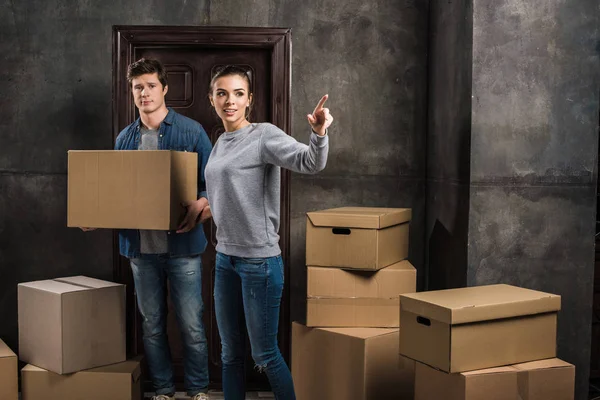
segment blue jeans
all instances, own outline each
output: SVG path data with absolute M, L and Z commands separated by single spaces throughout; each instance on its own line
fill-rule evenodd
M 208 391 L 208 365 L 207 342 L 202 320 L 203 306 L 201 287 L 202 269 L 200 256 L 172 258 L 165 255 L 144 255 L 143 258 L 130 259 L 139 311 L 143 321 L 143 342 L 150 375 L 157 394 L 167 394 L 175 392 L 170 350 L 167 335 L 167 320 L 166 283 L 169 282 L 170 296 L 181 333 L 184 353 L 184 383 L 189 396 Z
M 296 400 L 291 374 L 278 348 L 277 338 L 280 304 L 284 281 L 283 264 L 280 256 L 265 258 L 245 258 L 229 256 L 217 252 L 215 286 L 214 293 L 216 317 L 222 345 L 222 365 L 224 398 L 228 400 L 245 400 L 245 370 L 244 366 L 245 354 L 246 331 L 249 337 L 253 359 L 258 369 L 265 372 L 269 380 L 273 392 L 277 400 Z

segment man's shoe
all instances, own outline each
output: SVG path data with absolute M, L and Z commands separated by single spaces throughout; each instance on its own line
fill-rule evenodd
M 174 396 L 162 395 L 157 395 L 150 398 L 153 400 L 175 400 L 175 398 Z
M 194 396 L 193 396 L 191 400 L 209 400 L 208 394 L 204 393 L 199 393 Z

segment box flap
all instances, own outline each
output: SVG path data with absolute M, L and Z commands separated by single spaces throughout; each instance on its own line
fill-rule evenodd
M 57 280 L 43 280 L 39 281 L 36 281 L 24 283 L 19 283 L 18 286 L 28 288 L 39 290 L 55 294 L 61 294 L 79 291 L 89 290 L 89 288 L 59 281 Z
M 22 368 L 22 371 L 27 372 L 44 372 L 47 371 L 39 367 L 29 364 L 28 364 Z
M 55 281 L 60 282 L 71 284 L 88 288 L 100 288 L 113 287 L 124 286 L 124 285 L 117 283 L 97 279 L 84 276 L 74 276 L 70 277 L 54 279 Z
M 5 343 L 5 342 L 0 339 L 0 358 L 12 357 L 16 357 L 16 355 Z
M 378 208 L 356 207 L 343 207 L 306 213 L 309 219 L 314 226 L 374 229 L 380 229 L 410 221 L 412 212 L 411 208 Z
M 450 324 L 458 324 L 481 321 L 552 312 L 560 310 L 561 296 L 504 284 L 434 291 L 400 295 L 400 301 L 402 309 L 427 318 Z
M 513 365 L 513 367 L 521 371 L 528 371 L 544 369 L 561 368 L 574 368 L 574 365 L 564 361 L 557 358 L 553 358 L 549 359 L 524 363 L 518 364 Z
M 374 337 L 386 335 L 393 334 L 400 330 L 396 328 L 391 329 L 383 328 L 312 328 L 317 329 L 346 336 L 358 338 L 362 339 L 366 339 Z
M 68 277 L 22 283 L 18 284 L 21 286 L 45 291 L 57 294 L 61 294 L 87 290 L 100 288 L 124 286 L 124 285 L 112 282 L 100 280 L 83 276 L 74 276 L 72 277 Z
M 319 267 L 307 266 L 307 298 L 396 298 L 400 293 L 414 293 L 416 289 L 416 269 L 407 261 L 403 261 L 376 271 L 343 270 L 338 268 Z
M 460 374 L 466 377 L 486 375 L 492 374 L 505 373 L 514 373 L 516 369 L 512 367 L 514 366 L 507 366 L 503 367 L 499 367 L 483 369 L 473 371 L 463 372 Z

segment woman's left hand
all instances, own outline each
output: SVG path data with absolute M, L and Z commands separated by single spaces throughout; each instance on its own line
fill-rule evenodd
M 329 113 L 329 109 L 322 107 L 328 98 L 327 94 L 322 97 L 312 114 L 307 114 L 308 121 L 312 128 L 315 133 L 320 136 L 324 136 L 328 127 L 330 126 L 333 121 L 333 117 Z

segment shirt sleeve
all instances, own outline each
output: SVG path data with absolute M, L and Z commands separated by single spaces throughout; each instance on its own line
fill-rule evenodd
M 311 131 L 309 145 L 299 142 L 274 125 L 268 124 L 261 136 L 261 157 L 263 162 L 273 164 L 290 170 L 294 172 L 309 174 L 314 174 L 323 170 L 326 166 L 329 148 L 328 135 L 320 136 Z
M 200 124 L 199 131 L 198 140 L 196 145 L 195 150 L 198 154 L 198 194 L 197 192 L 198 199 L 202 197 L 208 198 L 207 197 L 205 174 L 205 169 L 212 149 L 212 145 L 208 136 Z

